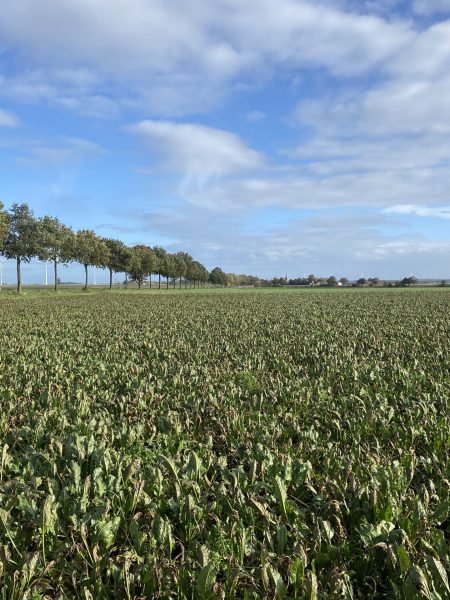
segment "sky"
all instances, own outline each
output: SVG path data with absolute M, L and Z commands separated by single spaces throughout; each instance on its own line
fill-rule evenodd
M 126 0 L 2 0 L 0 14 L 0 199 L 6 207 L 26 201 L 37 216 L 52 214 L 75 229 L 93 229 L 101 236 L 118 238 L 129 244 L 161 245 L 171 252 L 185 250 L 210 269 L 219 265 L 225 272 L 252 273 L 263 277 L 315 275 L 441 278 L 450 277 L 450 0 Z M 23 268 L 24 283 L 44 282 L 44 265 L 35 261 Z M 16 266 L 2 257 L 3 281 L 14 283 Z M 63 280 L 82 281 L 82 268 L 70 266 L 60 274 Z M 97 282 L 106 281 L 106 274 L 97 272 Z

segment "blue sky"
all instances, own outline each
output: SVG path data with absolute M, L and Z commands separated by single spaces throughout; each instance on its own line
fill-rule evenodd
M 252 273 L 267 276 L 314 274 L 358 277 L 363 274 L 391 278 L 414 274 L 419 277 L 450 277 L 450 0 L 309 0 L 104 0 L 3 0 L 0 20 L 0 198 L 6 206 L 27 201 L 38 216 L 50 213 L 75 228 L 91 228 L 106 237 L 119 237 L 129 244 L 164 245 L 169 251 L 186 250 L 209 268 L 219 265 L 226 271 Z M 42 281 L 44 269 L 40 263 L 24 267 L 24 282 Z M 4 280 L 14 282 L 14 265 L 2 258 Z M 81 269 L 70 265 L 62 279 L 81 280 Z M 97 281 L 107 278 L 98 272 Z

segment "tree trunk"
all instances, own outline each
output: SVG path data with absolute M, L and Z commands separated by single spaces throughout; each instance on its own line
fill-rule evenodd
M 110 274 L 110 278 L 109 287 L 110 291 L 112 288 L 112 276 L 113 278 L 112 274 L 113 272 L 111 268 L 109 270 Z
M 180 275 L 179 282 L 179 289 L 181 289 L 182 285 L 182 278 Z
M 85 272 L 85 283 L 84 290 L 87 290 L 88 288 L 88 265 L 86 264 L 84 264 Z
M 54 291 L 57 292 L 58 292 L 58 280 L 57 257 L 54 257 Z
M 138 282 L 138 288 L 140 291 L 141 287 L 141 280 L 139 277 Z
M 149 275 L 149 288 L 151 291 L 152 287 L 152 278 L 150 273 Z
M 173 288 L 176 289 L 176 279 L 174 276 L 173 281 Z
M 17 293 L 20 294 L 22 290 L 21 270 L 21 257 L 19 256 L 17 256 Z
M 159 279 L 158 280 L 158 289 L 161 289 L 161 274 L 158 274 Z
M 166 279 L 166 288 L 168 291 L 169 287 L 169 276 L 167 276 Z

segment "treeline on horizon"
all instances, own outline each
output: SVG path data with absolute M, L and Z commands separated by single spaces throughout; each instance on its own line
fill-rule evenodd
M 311 274 L 304 278 L 290 279 L 284 277 L 265 279 L 253 275 L 226 273 L 217 266 L 209 272 L 205 266 L 186 252 L 171 253 L 158 246 L 152 247 L 142 244 L 127 246 L 120 240 L 98 236 L 92 229 L 82 229 L 75 232 L 56 218 L 48 215 L 39 218 L 35 217 L 28 204 L 13 204 L 9 211 L 4 209 L 4 205 L 0 201 L 0 253 L 7 258 L 16 260 L 17 268 L 17 291 L 21 293 L 22 285 L 21 266 L 35 258 L 42 261 L 52 261 L 54 269 L 54 290 L 58 290 L 59 281 L 58 272 L 59 265 L 75 262 L 82 264 L 85 271 L 84 289 L 88 289 L 88 270 L 90 266 L 109 269 L 109 288 L 113 286 L 113 274 L 125 273 L 125 285 L 129 282 L 136 283 L 140 289 L 146 279 L 158 275 L 158 287 L 161 287 L 161 277 L 165 278 L 167 289 L 170 281 L 175 288 L 177 280 L 180 288 L 184 280 L 185 285 L 198 286 L 208 283 L 213 285 L 234 287 L 245 286 L 261 287 L 304 286 L 324 286 L 328 287 L 349 286 L 405 286 L 414 285 L 418 280 L 414 277 L 406 277 L 397 282 L 382 282 L 376 277 L 366 279 L 362 278 L 352 282 L 345 277 L 338 279 L 333 276 L 322 278 Z M 444 280 L 440 285 L 447 285 Z
M 273 278 L 269 283 L 273 286 L 291 285 L 292 286 L 314 286 L 337 287 L 341 286 L 364 287 L 392 287 L 409 286 L 417 284 L 419 280 L 414 276 L 409 276 L 397 281 L 387 280 L 382 280 L 377 277 L 372 277 L 366 278 L 362 277 L 351 282 L 347 277 L 342 277 L 338 280 L 335 276 L 323 277 L 318 277 L 311 274 L 306 277 L 293 279 L 281 278 Z M 442 280 L 440 285 L 446 285 L 446 281 Z
M 142 244 L 129 247 L 120 240 L 98 236 L 92 229 L 82 229 L 75 232 L 56 218 L 48 215 L 37 219 L 27 204 L 13 204 L 9 211 L 4 209 L 4 205 L 0 201 L 0 253 L 7 258 L 16 260 L 17 268 L 17 291 L 21 293 L 22 285 L 21 265 L 35 258 L 42 261 L 52 261 L 54 268 L 54 288 L 57 292 L 59 283 L 58 270 L 59 265 L 77 262 L 83 265 L 85 272 L 84 290 L 88 288 L 88 267 L 105 268 L 109 270 L 109 284 L 112 288 L 113 273 L 126 273 L 126 281 L 135 282 L 140 289 L 146 278 L 157 274 L 161 288 L 161 277 L 166 278 L 166 287 L 172 280 L 174 287 L 178 280 L 180 288 L 183 280 L 195 287 L 208 282 L 214 285 L 227 285 L 226 275 L 218 266 L 210 272 L 206 267 L 186 252 L 171 253 L 158 246 L 152 247 Z

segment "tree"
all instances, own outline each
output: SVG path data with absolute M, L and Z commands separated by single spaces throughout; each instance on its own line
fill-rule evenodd
M 38 258 L 43 261 L 52 260 L 54 267 L 54 289 L 57 293 L 59 280 L 58 275 L 58 264 L 68 262 L 73 258 L 74 235 L 71 229 L 63 224 L 56 218 L 46 215 L 39 222 L 39 228 L 40 246 L 38 254 Z
M 164 252 L 160 259 L 159 264 L 159 270 L 161 275 L 166 278 L 166 288 L 169 289 L 169 278 L 172 278 L 174 275 L 175 263 L 174 256 L 168 252 Z
M 113 273 L 124 273 L 128 272 L 132 254 L 130 249 L 126 247 L 122 241 L 115 239 L 107 238 L 103 240 L 108 248 L 109 252 L 108 258 L 105 266 L 108 268 L 110 277 L 109 278 L 109 288 L 112 289 L 112 279 Z
M 327 284 L 329 287 L 333 287 L 337 286 L 337 280 L 335 276 L 329 276 L 327 280 Z
M 272 287 L 282 287 L 284 284 L 285 286 L 285 278 L 281 277 L 273 277 L 270 283 L 271 288 Z
M 138 284 L 138 288 L 140 289 L 146 277 L 151 273 L 152 273 L 155 266 L 155 254 L 152 249 L 144 245 L 136 245 L 131 250 L 131 258 L 128 265 L 128 272 L 132 281 L 136 282 Z
M 192 282 L 195 290 L 196 283 L 204 282 L 208 281 L 209 274 L 206 268 L 198 261 L 192 260 L 189 264 L 188 272 L 186 276 L 188 280 Z
M 364 277 L 362 277 L 357 280 L 357 284 L 360 286 L 366 285 L 367 281 Z
M 179 279 L 179 287 L 181 290 L 182 278 L 186 277 L 189 269 L 189 266 L 193 259 L 188 253 L 184 252 L 177 252 L 174 256 L 174 270 L 175 274 Z
M 200 265 L 197 261 L 191 260 L 187 266 L 186 275 L 186 279 L 194 284 L 194 289 L 195 287 L 195 282 L 198 278 L 200 274 Z
M 226 283 L 227 287 L 233 287 L 241 285 L 244 285 L 243 280 L 243 276 L 234 274 L 235 273 L 227 273 L 226 276 Z
M 205 266 L 198 262 L 196 262 L 197 266 L 198 280 L 203 284 L 207 282 L 209 278 L 209 272 L 206 268 Z M 226 284 L 226 280 L 225 278 L 225 282 Z
M 227 281 L 226 278 L 226 274 L 218 267 L 216 267 L 210 272 L 209 277 L 209 281 L 214 285 L 226 285 Z
M 3 247 L 3 244 L 7 236 L 9 227 L 9 216 L 7 212 L 3 209 L 4 207 L 2 202 L 0 202 L 0 252 Z
M 38 255 L 40 250 L 40 239 L 38 223 L 28 205 L 26 204 L 14 204 L 8 216 L 9 224 L 9 228 L 3 243 L 2 252 L 6 258 L 12 259 L 16 259 L 17 269 L 17 292 L 21 293 L 22 289 L 21 270 L 21 262 L 28 262 L 34 257 Z
M 162 248 L 157 246 L 152 249 L 156 257 L 154 271 L 158 276 L 158 289 L 162 288 L 161 287 L 161 276 L 163 275 L 164 267 L 164 259 L 167 252 Z
M 339 284 L 340 282 L 343 286 L 348 285 L 349 281 L 346 277 L 341 277 L 339 280 Z
M 412 285 L 417 284 L 418 281 L 417 281 L 416 277 L 412 276 L 403 278 L 399 285 L 405 286 L 409 286 Z
M 75 236 L 73 252 L 73 259 L 82 264 L 85 270 L 85 284 L 83 289 L 87 291 L 88 285 L 88 266 L 100 267 L 104 267 L 107 265 L 109 257 L 109 250 L 107 244 L 91 230 L 79 230 Z

